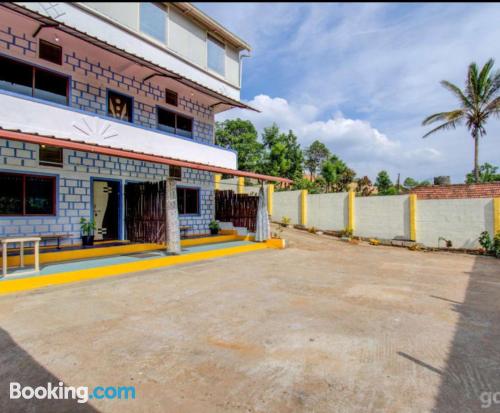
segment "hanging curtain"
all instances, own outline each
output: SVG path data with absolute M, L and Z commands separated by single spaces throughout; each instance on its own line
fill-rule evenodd
M 166 188 L 165 192 L 166 198 L 166 235 L 167 253 L 172 254 L 180 254 L 181 250 L 180 237 L 180 233 L 178 211 L 176 180 L 167 177 L 166 184 Z
M 262 184 L 259 191 L 259 195 L 258 204 L 256 225 L 255 240 L 261 242 L 268 240 L 270 237 L 270 224 L 267 205 L 267 197 L 266 192 L 264 189 L 264 185 Z

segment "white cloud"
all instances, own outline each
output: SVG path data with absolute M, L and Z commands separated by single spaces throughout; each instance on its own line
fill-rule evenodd
M 368 121 L 357 119 L 346 118 L 341 112 L 337 112 L 325 120 L 318 119 L 320 111 L 317 107 L 309 104 L 299 104 L 289 103 L 286 99 L 279 97 L 273 98 L 266 95 L 259 95 L 248 103 L 262 112 L 259 113 L 240 110 L 234 110 L 218 115 L 218 120 L 232 119 L 238 117 L 251 120 L 260 132 L 274 122 L 284 131 L 291 129 L 296 133 L 302 146 L 305 147 L 317 139 L 325 143 L 331 151 L 339 155 L 355 168 L 360 175 L 368 174 L 373 177 L 380 169 L 387 169 L 395 173 L 409 161 L 431 164 L 440 160 L 441 154 L 437 149 L 429 148 L 405 151 L 402 147 L 401 142 L 390 138 L 372 126 Z

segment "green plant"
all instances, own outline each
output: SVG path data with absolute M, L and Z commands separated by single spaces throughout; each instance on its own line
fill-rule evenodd
M 80 221 L 80 226 L 82 235 L 86 236 L 90 236 L 93 235 L 95 228 L 96 230 L 96 225 L 94 219 L 88 220 L 85 218 L 81 218 Z
M 499 231 L 492 240 L 488 231 L 483 231 L 480 235 L 478 240 L 481 246 L 485 251 L 485 252 L 494 256 L 500 259 L 500 233 Z
M 286 227 L 290 226 L 291 220 L 289 217 L 285 216 L 283 216 L 281 222 L 281 226 Z
M 486 135 L 486 123 L 489 118 L 500 114 L 500 71 L 493 71 L 494 60 L 490 58 L 480 70 L 475 62 L 469 65 L 464 91 L 449 81 L 442 80 L 441 85 L 450 91 L 458 99 L 458 107 L 453 110 L 436 113 L 423 120 L 422 125 L 427 125 L 437 122 L 443 122 L 438 126 L 425 134 L 424 138 L 440 130 L 453 129 L 464 121 L 467 128 L 470 132 L 474 142 L 474 181 L 479 183 L 480 179 L 479 156 L 479 142 L 480 138 Z
M 308 232 L 314 234 L 318 233 L 317 232 L 317 230 L 314 226 L 309 228 L 308 227 Z
M 209 226 L 208 226 L 210 230 L 214 230 L 215 232 L 215 230 L 219 231 L 220 230 L 220 226 L 218 222 L 214 220 L 212 220 L 209 224 Z

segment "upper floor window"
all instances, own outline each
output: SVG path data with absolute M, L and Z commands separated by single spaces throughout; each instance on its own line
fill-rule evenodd
M 39 164 L 44 166 L 63 167 L 63 149 L 59 147 L 46 145 L 39 145 Z
M 167 23 L 167 13 L 164 8 L 153 3 L 145 2 L 140 2 L 140 31 L 145 34 L 150 36 L 163 43 L 166 43 Z
M 177 180 L 181 180 L 182 178 L 182 167 L 179 166 L 169 165 L 169 177 Z
M 55 215 L 56 183 L 55 177 L 9 173 L 0 173 L 0 187 L 3 189 L 0 193 L 0 215 Z
M 193 121 L 192 119 L 170 111 L 158 107 L 157 112 L 157 117 L 158 129 L 168 132 L 180 135 L 185 137 L 192 138 Z
M 212 36 L 208 35 L 207 44 L 208 68 L 224 76 L 225 74 L 225 45 L 221 42 Z
M 39 58 L 62 66 L 62 47 L 51 43 L 40 38 L 39 47 Z
M 132 113 L 133 101 L 131 97 L 112 91 L 108 91 L 108 115 L 115 118 L 129 122 L 132 122 Z
M 165 89 L 166 103 L 174 106 L 178 106 L 178 96 L 177 92 L 167 89 Z
M 66 105 L 68 104 L 68 78 L 64 76 L 18 61 L 4 57 L 0 57 L 0 88 L 10 91 L 23 94 Z

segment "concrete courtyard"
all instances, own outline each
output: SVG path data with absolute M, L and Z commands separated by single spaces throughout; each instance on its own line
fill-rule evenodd
M 283 235 L 291 241 L 288 250 L 266 250 L 201 263 L 52 288 L 0 298 L 0 411 L 181 412 L 451 412 L 500 411 L 500 404 L 493 404 L 493 394 L 500 391 L 500 260 L 459 254 L 414 252 L 391 247 L 352 245 L 327 237 L 289 229 Z M 79 404 L 74 401 L 10 401 L 8 391 L 11 380 L 32 386 L 59 381 L 75 386 L 136 386 L 136 400 L 105 400 Z

